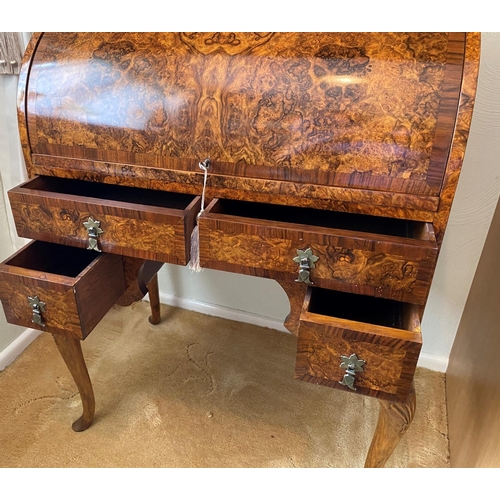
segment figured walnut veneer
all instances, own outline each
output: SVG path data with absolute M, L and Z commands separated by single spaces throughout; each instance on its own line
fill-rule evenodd
M 370 189 L 427 196 L 438 196 L 445 169 L 460 95 L 460 76 L 464 65 L 465 33 L 244 33 L 225 35 L 214 33 L 46 33 L 40 39 L 30 67 L 30 90 L 25 97 L 27 106 L 28 155 L 33 155 L 32 169 L 47 156 L 71 158 L 76 170 L 81 161 L 121 163 L 138 173 L 143 166 L 176 171 L 179 179 L 196 170 L 196 162 L 208 156 L 218 165 L 212 174 L 237 178 L 238 189 L 245 189 L 245 179 L 276 180 L 275 196 L 288 183 Z
M 60 246 L 36 241 L 27 245 L 0 265 L 0 296 L 8 322 L 79 339 L 84 339 L 125 291 L 122 259 L 119 255 L 107 254 L 93 255 L 76 248 L 62 257 Z M 38 296 L 46 305 L 42 315 L 45 326 L 33 323 L 33 314 L 28 302 L 30 296 Z M 77 274 L 67 272 L 69 267 L 77 269 Z M 72 262 L 66 263 L 62 258 Z
M 362 372 L 356 374 L 355 390 L 360 394 L 391 400 L 404 400 L 408 397 L 422 343 L 417 305 L 401 304 L 390 302 L 375 304 L 371 307 L 396 308 L 394 315 L 401 314 L 400 324 L 392 325 L 362 322 L 367 313 L 362 308 L 371 306 L 360 302 L 359 320 L 314 313 L 310 309 L 312 290 L 308 290 L 300 320 L 295 377 L 310 382 L 352 392 L 353 390 L 341 384 L 345 371 L 340 365 L 341 356 L 349 356 L 354 353 L 366 363 Z M 343 314 L 343 307 L 338 307 L 338 313 Z M 382 320 L 386 320 L 387 310 Z M 376 311 L 371 316 L 378 316 Z
M 247 217 L 225 213 L 219 200 L 214 200 L 200 219 L 200 262 L 203 267 L 225 270 L 284 280 L 297 280 L 297 265 L 293 260 L 299 249 L 311 248 L 318 259 L 311 273 L 311 280 L 316 286 L 360 293 L 424 304 L 428 293 L 428 283 L 437 255 L 436 241 L 423 240 L 417 237 L 405 237 L 355 230 L 354 221 L 352 229 L 348 230 L 331 227 L 324 227 L 302 224 L 296 219 L 292 222 L 273 221 L 273 210 L 270 206 L 268 218 L 252 217 L 252 204 Z M 363 224 L 369 227 L 385 223 L 368 218 Z M 323 213 L 312 211 L 310 217 L 311 223 Z M 335 214 L 330 212 L 323 218 L 335 220 Z M 412 231 L 419 232 L 409 224 Z
M 65 193 L 64 188 L 66 184 L 54 180 L 37 178 L 9 191 L 9 197 L 18 234 L 23 237 L 88 248 L 88 234 L 83 224 L 91 217 L 99 221 L 103 232 L 98 239 L 98 247 L 104 251 L 140 258 L 185 265 L 189 259 L 189 239 L 194 220 L 200 206 L 199 198 L 186 196 L 179 199 L 179 195 L 166 193 L 157 202 L 160 207 L 149 201 L 157 193 L 143 190 L 115 187 L 113 192 L 104 195 L 99 191 L 95 195 L 85 183 L 69 184 Z M 83 193 L 72 195 L 71 190 Z

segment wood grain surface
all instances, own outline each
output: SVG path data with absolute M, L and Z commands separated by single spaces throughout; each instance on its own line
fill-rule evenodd
M 357 393 L 395 401 L 406 399 L 409 393 L 422 343 L 418 315 L 418 307 L 405 303 L 401 327 L 394 327 L 313 313 L 309 312 L 312 289 L 307 294 L 300 320 L 295 373 L 296 378 L 306 381 L 353 392 L 350 388 L 340 384 L 345 373 L 345 369 L 341 368 L 341 356 L 357 355 L 359 359 L 366 361 L 363 372 L 357 373 L 355 385 Z
M 146 204 L 148 198 L 156 193 L 148 190 L 137 190 L 140 194 L 135 194 L 133 188 L 127 188 L 126 195 L 135 201 L 127 201 L 127 196 L 121 196 L 119 185 L 114 187 L 113 196 L 109 188 L 109 197 L 99 192 L 100 197 L 79 195 L 64 192 L 64 186 L 56 191 L 51 191 L 51 180 L 43 180 L 44 189 L 38 189 L 42 179 L 35 179 L 9 191 L 9 197 L 18 234 L 23 237 L 87 248 L 89 239 L 84 223 L 91 217 L 99 221 L 103 232 L 98 239 L 98 248 L 105 252 L 111 252 L 138 258 L 162 261 L 185 265 L 189 259 L 189 244 L 190 232 L 200 203 L 195 197 L 172 194 L 171 209 L 168 193 L 164 193 L 163 207 Z M 129 195 L 130 190 L 135 196 Z
M 243 185 L 245 177 L 306 184 L 343 186 L 427 195 L 438 194 L 457 108 L 465 42 L 464 33 L 58 33 L 44 33 L 31 64 L 27 119 L 31 150 L 34 154 L 144 166 L 195 172 L 197 162 L 209 156 L 215 163 L 214 173 L 237 177 Z M 130 92 L 136 98 L 126 99 Z
M 149 322 L 154 325 L 159 324 L 161 320 L 160 301 L 159 290 L 158 277 L 156 273 L 153 278 L 149 281 L 148 286 L 149 299 L 151 311 L 151 314 L 149 318 Z
M 32 58 L 34 55 L 42 34 L 41 32 L 34 32 L 26 48 L 22 61 L 18 82 L 17 107 L 18 129 L 28 177 L 34 176 L 32 160 L 32 154 L 29 140 L 29 136 L 27 126 L 27 100 L 29 91 L 28 86 L 28 81 L 30 74 L 32 62 Z
M 437 250 L 435 242 L 419 239 L 350 230 L 311 226 L 294 222 L 272 221 L 272 211 L 266 220 L 220 213 L 215 200 L 207 209 L 200 221 L 200 263 L 204 267 L 282 279 L 295 280 L 298 276 L 298 266 L 293 260 L 299 250 L 310 248 L 319 259 L 311 271 L 311 281 L 318 286 L 403 300 L 423 304 L 427 296 L 431 272 L 434 266 Z M 249 212 L 263 210 L 257 205 L 250 205 Z
M 75 432 L 80 432 L 86 430 L 91 424 L 93 420 L 95 409 L 95 399 L 92 385 L 83 354 L 80 340 L 61 335 L 54 334 L 53 337 L 60 353 L 77 386 L 81 398 L 83 410 L 81 417 L 72 424 L 72 427 Z
M 114 254 L 105 254 L 94 262 L 83 271 L 79 280 L 75 285 L 74 293 L 76 298 L 80 319 L 82 334 L 82 339 L 85 339 L 104 316 L 108 312 L 125 290 L 125 283 L 123 269 L 122 257 Z
M 298 336 L 298 332 L 300 324 L 300 317 L 302 310 L 303 304 L 307 290 L 307 287 L 303 284 L 281 280 L 278 282 L 287 295 L 290 305 L 290 311 L 286 318 L 285 317 L 284 325 L 292 335 Z
M 56 288 L 60 289 L 54 291 L 46 281 L 35 277 L 31 278 L 25 276 L 11 275 L 12 271 L 1 268 L 0 273 L 3 291 L 1 297 L 6 318 L 9 323 L 54 333 L 70 335 L 75 338 L 81 338 L 80 319 L 72 285 L 61 285 Z M 37 324 L 33 323 L 33 313 L 28 301 L 29 296 L 38 296 L 47 306 L 42 316 L 46 326 L 42 328 Z M 60 292 L 61 287 L 66 289 Z
M 471 123 L 477 87 L 477 80 L 479 71 L 480 33 L 467 33 L 467 47 L 465 58 L 464 72 L 461 87 L 460 103 L 456 120 L 456 128 L 454 132 L 451 149 L 449 154 L 447 166 L 440 195 L 440 204 L 433 223 L 436 233 L 436 237 L 439 244 L 442 242 L 461 171 Z
M 147 261 L 140 259 L 123 256 L 123 263 L 125 286 L 125 291 L 119 299 L 115 302 L 121 306 L 128 306 L 142 299 L 149 291 L 147 285 L 154 277 L 163 266 L 163 262 L 153 261 Z
M 415 220 L 432 221 L 439 202 L 439 197 L 415 195 L 335 186 L 324 186 L 248 178 L 243 180 L 226 175 L 220 175 L 212 169 L 207 181 L 207 196 L 234 199 L 242 199 L 286 205 L 305 206 L 370 214 L 375 213 L 381 216 L 403 218 Z M 33 158 L 33 174 L 81 179 L 104 183 L 143 187 L 198 195 L 202 193 L 203 179 L 197 167 L 199 160 L 187 160 L 195 172 L 162 169 L 144 166 L 138 166 L 119 162 L 113 163 L 90 160 L 76 160 L 50 156 L 35 156 Z M 171 160 L 176 166 L 182 160 Z
M 0 296 L 8 322 L 53 333 L 81 339 L 85 338 L 122 294 L 125 289 L 121 256 L 109 254 L 91 255 L 90 252 L 69 248 L 64 248 L 67 260 L 80 260 L 81 264 L 72 265 L 77 271 L 74 276 L 56 273 L 58 266 L 63 270 L 67 269 L 68 264 L 56 262 L 62 258 L 59 245 L 35 241 L 27 245 L 0 265 Z M 46 305 L 42 315 L 45 326 L 33 323 L 33 313 L 28 301 L 29 296 L 38 296 Z M 51 263 L 48 254 L 53 254 Z
M 416 397 L 414 384 L 412 383 L 409 394 L 406 400 L 399 402 L 392 402 L 379 400 L 380 406 L 380 411 L 377 425 L 367 456 L 365 463 L 365 468 L 378 468 L 383 467 L 408 429 L 413 420 L 416 409 Z

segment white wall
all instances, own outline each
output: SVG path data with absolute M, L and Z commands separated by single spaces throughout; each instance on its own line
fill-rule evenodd
M 0 75 L 0 262 L 5 259 L 22 245 L 25 240 L 17 237 L 7 197 L 7 190 L 26 179 L 25 168 L 18 136 L 16 100 L 18 75 Z M 0 306 L 0 369 L 3 369 L 4 365 L 11 360 L 12 350 L 6 355 L 1 356 L 6 350 L 26 329 L 8 324 L 5 319 L 3 308 Z M 23 33 L 21 39 L 25 47 L 29 39 L 30 33 Z
M 6 191 L 24 179 L 24 164 L 22 160 L 17 129 L 16 106 L 17 76 L 11 75 L 0 75 L 0 82 L 0 261 L 4 260 L 19 247 L 21 240 L 17 237 L 13 223 L 11 211 L 6 202 L 7 198 Z M 6 322 L 3 310 L 0 306 L 0 353 L 25 330 L 11 325 Z
M 500 33 L 482 33 L 482 52 L 477 99 L 466 156 L 446 235 L 444 240 L 422 326 L 424 341 L 421 365 L 445 371 L 448 358 L 500 191 Z M 278 284 L 271 280 L 206 270 L 199 274 L 194 274 L 186 268 L 166 264 L 160 273 L 160 288 L 164 301 L 203 310 L 226 315 L 228 311 L 234 311 L 239 318 L 263 324 L 276 325 L 282 323 L 289 310 L 288 300 Z M 7 129 L 8 144 L 0 143 L 0 170 L 4 183 L 4 189 L 8 189 L 22 180 L 18 151 L 15 117 L 15 91 L 0 86 L 0 136 L 3 140 Z M 0 350 L 12 339 L 13 333 L 4 333 L 5 327 L 0 316 Z M 0 252 L 6 252 L 8 247 L 2 232 Z

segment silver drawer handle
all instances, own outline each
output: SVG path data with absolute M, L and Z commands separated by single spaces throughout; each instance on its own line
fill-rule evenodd
M 98 252 L 102 252 L 101 251 L 98 246 L 98 242 L 97 238 L 104 232 L 100 227 L 100 221 L 95 220 L 91 215 L 87 221 L 83 223 L 83 224 L 87 231 L 88 239 L 88 245 L 87 250 L 94 250 Z
M 296 250 L 297 256 L 293 258 L 293 261 L 298 264 L 299 264 L 298 277 L 295 281 L 298 282 L 302 282 L 308 284 L 313 284 L 310 280 L 310 270 L 315 268 L 315 264 L 319 259 L 319 257 L 315 256 L 312 251 L 310 247 L 305 250 Z
M 367 363 L 363 360 L 359 359 L 355 353 L 350 356 L 341 356 L 341 361 L 340 367 L 346 370 L 346 372 L 340 384 L 344 385 L 352 390 L 356 391 L 356 388 L 354 387 L 355 377 L 356 372 L 362 372 L 364 371 L 362 367 Z
M 42 316 L 42 312 L 45 312 L 45 308 L 46 304 L 40 300 L 38 296 L 28 297 L 28 302 L 32 310 L 33 317 L 32 322 L 40 326 L 45 327 Z

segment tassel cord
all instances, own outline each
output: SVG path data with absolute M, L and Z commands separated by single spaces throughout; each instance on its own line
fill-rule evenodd
M 199 243 L 199 218 L 203 213 L 205 209 L 205 194 L 210 160 L 207 159 L 199 163 L 199 167 L 204 171 L 203 187 L 201 199 L 201 208 L 199 212 L 196 217 L 196 225 L 193 230 L 191 236 L 191 242 L 190 248 L 191 252 L 190 257 L 189 268 L 194 272 L 198 273 L 202 271 L 200 264 Z
M 205 209 L 205 194 L 207 181 L 209 161 L 205 160 L 204 162 L 199 162 L 199 166 L 204 172 L 204 177 L 202 194 L 201 201 L 201 208 L 196 218 L 197 222 L 204 211 Z

